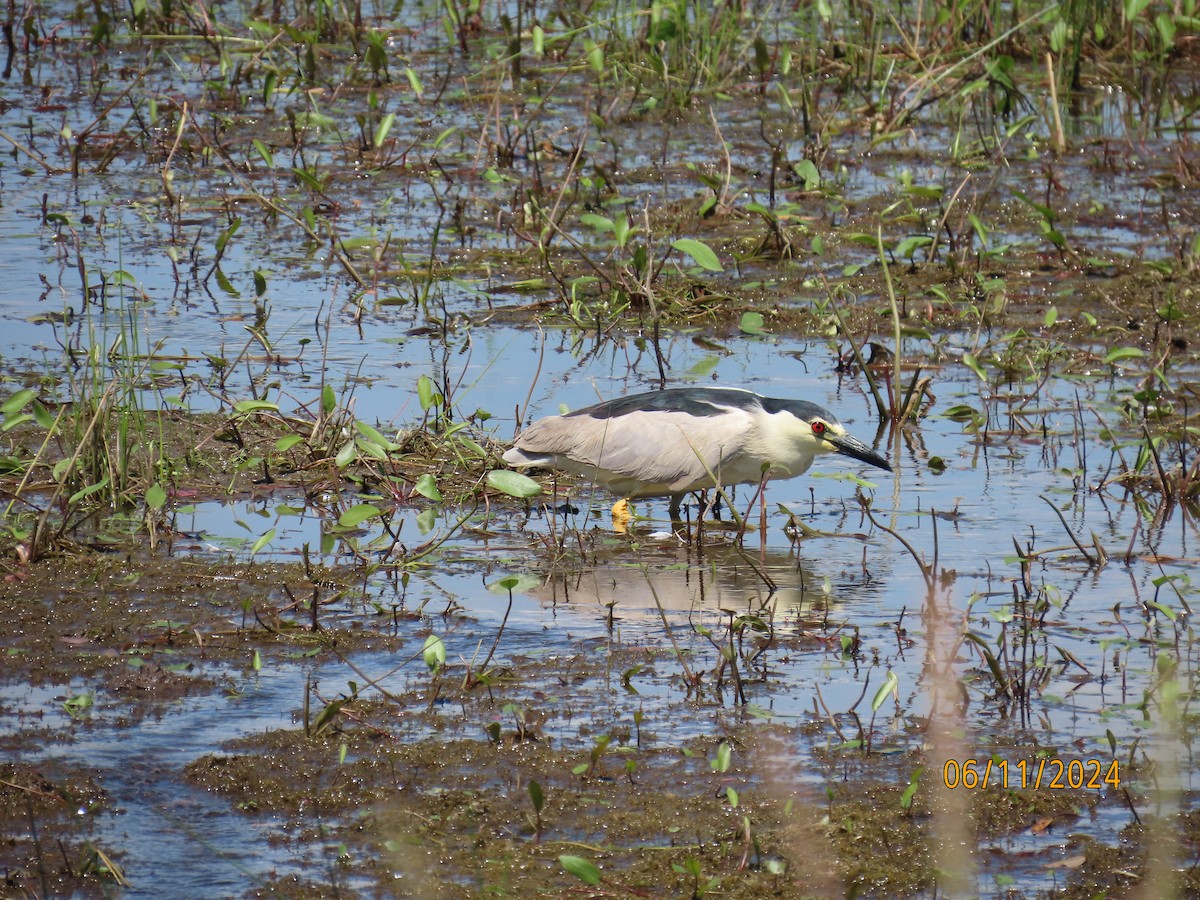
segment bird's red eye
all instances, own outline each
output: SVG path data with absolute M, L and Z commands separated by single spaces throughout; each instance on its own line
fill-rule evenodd
M 822 435 L 826 430 L 826 425 L 822 422 L 818 420 L 811 423 L 811 429 L 814 435 Z

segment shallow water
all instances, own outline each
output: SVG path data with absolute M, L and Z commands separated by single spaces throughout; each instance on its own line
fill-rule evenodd
M 776 645 L 764 653 L 762 674 L 746 680 L 745 700 L 763 721 L 802 723 L 819 707 L 848 711 L 890 671 L 898 677 L 900 709 L 917 716 L 929 709 L 921 636 L 924 583 L 905 549 L 876 531 L 865 540 L 814 537 L 794 547 L 773 511 L 767 535 L 748 534 L 744 547 L 689 548 L 660 524 L 647 523 L 635 539 L 605 535 L 607 497 L 582 491 L 574 500 L 581 511 L 551 524 L 543 511 L 504 510 L 491 518 L 487 537 L 458 534 L 435 564 L 414 574 L 400 597 L 394 579 L 369 578 L 363 598 L 322 609 L 326 625 L 395 632 L 385 610 L 421 608 L 431 615 L 452 660 L 466 660 L 490 643 L 505 616 L 506 598 L 486 588 L 508 573 L 535 573 L 544 584 L 514 597 L 497 658 L 544 661 L 547 681 L 525 680 L 519 694 L 537 694 L 544 738 L 566 747 L 644 711 L 655 741 L 666 745 L 702 736 L 736 708 L 730 685 L 696 703 L 680 688 L 666 628 L 688 647 L 693 668 L 712 667 L 718 655 L 696 629 L 721 633 L 731 614 L 757 614 L 773 622 Z M 1190 571 L 1191 534 L 1169 520 L 1140 540 L 1137 556 L 1096 570 L 1081 564 L 1043 494 L 1058 506 L 1076 535 L 1095 534 L 1115 558 L 1124 550 L 1138 516 L 1133 506 L 1073 488 L 1063 469 L 1107 457 L 1109 447 L 1093 438 L 1072 447 L 1069 410 L 1078 389 L 1099 405 L 1106 396 L 1097 386 L 1060 379 L 1048 383 L 1041 405 L 1066 412 L 1047 415 L 1048 438 L 1000 436 L 981 446 L 950 419 L 929 418 L 901 449 L 894 476 L 869 470 L 875 510 L 928 559 L 937 550 L 939 565 L 958 574 L 944 601 L 961 611 L 974 594 L 970 628 L 990 641 L 1013 606 L 1013 541 L 1069 548 L 1034 565 L 1034 584 L 1053 593 L 1040 647 L 1053 674 L 1032 705 L 1034 730 L 1043 745 L 1074 746 L 1085 755 L 1105 753 L 1108 732 L 1124 743 L 1145 733 L 1146 723 L 1136 706 L 1155 683 L 1157 642 L 1170 634 L 1162 615 L 1143 616 L 1141 604 L 1158 595 L 1153 582 L 1161 574 Z M 121 814 L 94 822 L 96 838 L 130 849 L 124 863 L 134 882 L 128 896 L 161 895 L 179 862 L 199 845 L 248 849 L 221 853 L 206 876 L 218 893 L 249 880 L 265 865 L 284 873 L 297 864 L 289 850 L 266 851 L 270 823 L 222 814 L 220 803 L 177 784 L 182 766 L 232 738 L 294 725 L 307 678 L 333 692 L 359 676 L 343 667 L 268 654 L 249 691 L 234 699 L 218 695 L 188 698 L 129 731 L 112 720 L 101 697 L 87 725 L 68 727 L 73 737 L 47 751 L 100 770 Z M 321 519 L 316 513 L 275 518 L 277 504 L 303 508 L 303 499 L 280 496 L 266 500 L 192 504 L 177 520 L 176 554 L 249 559 L 248 543 L 272 526 L 277 537 L 258 553 L 264 559 L 293 557 L 304 542 L 319 547 Z M 808 477 L 769 485 L 769 500 L 803 513 L 809 525 L 826 531 L 868 532 L 837 460 L 822 460 Z M 654 665 L 630 680 L 637 694 L 623 690 L 617 673 L 562 686 L 560 663 L 573 657 L 600 658 L 614 648 L 645 649 Z M 394 693 L 419 688 L 427 678 L 415 635 L 398 653 L 357 655 L 356 664 L 373 678 L 411 661 L 379 684 Z M 525 535 L 579 528 L 592 548 L 583 562 L 552 564 Z M 787 384 L 795 362 L 758 344 L 746 365 L 762 384 Z M 819 399 L 863 424 L 869 421 L 862 398 L 818 380 L 827 390 Z M 439 735 L 478 736 L 489 721 L 450 710 Z M 18 691 L 5 697 L 9 709 L 48 712 L 56 705 L 51 697 Z M 1111 810 L 1073 829 L 1108 837 L 1127 814 Z M 980 720 L 968 719 L 970 733 L 984 739 L 998 724 L 979 695 Z M 817 370 L 832 363 L 825 348 L 793 344 Z M 857 656 L 844 656 L 838 637 L 852 629 L 862 642 Z M 545 385 L 558 383 L 560 357 L 547 356 Z M 435 734 L 419 725 L 399 731 L 409 741 Z M 920 740 L 896 734 L 893 747 L 919 750 Z M 936 454 L 948 463 L 944 472 L 934 475 L 925 461 Z M 1002 842 L 1008 856 L 1025 856 L 1022 840 Z M 1194 769 L 1181 772 L 1184 791 L 1196 790 Z M 644 501 L 640 510 L 662 517 L 664 504 Z M 900 616 L 914 645 L 896 639 Z M 1053 853 L 1037 840 L 1039 865 Z M 941 390 L 948 403 L 956 392 L 944 378 Z M 1029 886 L 1047 884 L 1035 866 Z M 587 386 L 564 394 L 582 400 Z M 1161 559 L 1145 558 L 1150 545 Z
M 1122 308 L 1108 283 L 1134 262 L 1180 260 L 1195 222 L 1194 197 L 1173 176 L 1190 112 L 1148 127 L 1145 99 L 1103 84 L 1073 103 L 1066 123 L 1077 152 L 1052 158 L 1036 120 L 1009 136 L 1005 164 L 955 145 L 953 123 L 932 115 L 879 146 L 856 119 L 832 130 L 824 195 L 789 190 L 802 231 L 798 259 L 733 260 L 709 281 L 729 306 L 814 311 L 846 265 L 877 266 L 870 238 L 887 210 L 889 239 L 937 232 L 945 199 L 957 189 L 990 229 L 974 268 L 901 285 L 906 308 L 942 307 L 930 287 L 946 288 L 958 317 L 931 339 L 906 337 L 904 352 L 932 375 L 936 403 L 899 436 L 876 428 L 874 407 L 859 378 L 834 374 L 846 342 L 799 337 L 786 326 L 746 335 L 717 314 L 664 328 L 657 346 L 635 317 L 602 331 L 570 324 L 556 290 L 515 290 L 514 283 L 544 274 L 514 226 L 530 183 L 565 176 L 566 158 L 498 164 L 476 144 L 491 118 L 455 87 L 437 107 L 384 91 L 399 145 L 413 144 L 413 167 L 344 162 L 342 145 L 323 132 L 304 159 L 283 157 L 288 127 L 281 109 L 234 118 L 237 168 L 221 167 L 200 151 L 174 164 L 178 216 L 164 206 L 160 150 L 122 156 L 101 174 L 49 173 L 15 155 L 0 170 L 0 353 L 8 389 L 37 383 L 46 399 L 66 400 L 88 378 L 137 376 L 143 406 L 227 412 L 232 401 L 265 397 L 287 412 L 312 411 L 326 383 L 355 417 L 394 434 L 422 423 L 417 378 L 448 386 L 457 419 L 488 412 L 483 432 L 504 443 L 530 418 L 657 386 L 726 384 L 819 403 L 892 460 L 894 474 L 823 458 L 806 477 L 768 485 L 768 531 L 737 541 L 715 528 L 701 549 L 669 532 L 665 502 L 644 501 L 633 538 L 608 531 L 610 497 L 581 483 L 554 506 L 503 501 L 458 529 L 459 507 L 437 506 L 432 530 L 421 534 L 419 497 L 396 506 L 389 522 L 406 550 L 448 535 L 429 557 L 382 556 L 382 528 L 369 523 L 353 536 L 362 556 L 332 528 L 336 503 L 288 488 L 223 500 L 170 498 L 170 531 L 153 553 L 201 564 L 315 561 L 364 572 L 359 589 L 320 608 L 326 628 L 364 638 L 343 661 L 270 646 L 253 674 L 210 660 L 201 674 L 237 690 L 206 689 L 129 714 L 129 701 L 84 678 L 36 686 L 0 675 L 4 760 L 59 763 L 96 773 L 112 801 L 88 819 L 87 836 L 119 853 L 133 896 L 233 896 L 273 877 L 332 871 L 339 850 L 332 838 L 300 840 L 284 819 L 237 809 L 184 778 L 184 766 L 239 739 L 299 726 L 309 684 L 336 698 L 367 675 L 418 710 L 432 678 L 421 657 L 427 632 L 441 636 L 455 672 L 488 653 L 523 675 L 491 704 L 435 703 L 433 717 L 396 713 L 397 740 L 478 739 L 516 703 L 537 714 L 539 735 L 556 747 L 586 749 L 598 734 L 644 729 L 655 747 L 721 740 L 735 724 L 813 725 L 863 714 L 890 671 L 898 691 L 878 708 L 875 736 L 887 752 L 919 754 L 925 736 L 911 725 L 932 711 L 925 581 L 909 551 L 863 518 L 850 474 L 866 479 L 875 515 L 948 575 L 937 602 L 993 649 L 1027 615 L 1018 553 L 1057 547 L 1030 564 L 1030 593 L 1048 600 L 1027 667 L 1043 679 L 1020 719 L 998 699 L 981 656 L 967 643 L 954 662 L 969 702 L 962 725 L 967 745 L 988 751 L 1005 739 L 1108 758 L 1110 734 L 1122 758 L 1140 738 L 1155 760 L 1188 751 L 1155 703 L 1163 657 L 1179 658 L 1178 679 L 1191 685 L 1195 653 L 1184 612 L 1195 564 L 1194 523 L 1183 509 L 1156 513 L 1102 482 L 1136 451 L 1136 418 L 1122 418 L 1147 369 L 1101 362 L 1113 345 L 1136 345 L 1155 322 L 1097 326 L 1082 314 Z M 694 172 L 722 172 L 726 148 L 737 158 L 729 187 L 734 209 L 765 198 L 769 154 L 758 134 L 765 116 L 794 160 L 810 147 L 783 105 L 772 99 L 720 106 L 719 139 L 705 116 L 664 130 L 658 118 L 627 113 L 590 138 L 592 159 L 615 175 L 623 205 L 597 191 L 587 209 L 661 212 L 693 205 L 706 191 Z M 83 129 L 129 74 L 111 74 L 93 98 L 70 53 L 47 45 L 0 105 L 0 127 L 64 168 L 63 124 Z M 1013 382 L 986 387 L 960 361 L 1009 327 L 959 310 L 1002 295 L 1035 322 L 1054 305 L 1070 349 L 1016 365 Z M 297 209 L 314 199 L 298 189 L 287 167 L 304 163 L 330 173 L 336 231 L 369 281 L 353 287 L 327 253 L 251 200 L 252 189 Z M 981 847 L 980 890 L 1004 874 L 1025 890 L 1050 890 L 1062 876 L 1044 865 L 1073 851 L 1065 839 L 1020 832 Z M 420 7 L 397 9 L 396 37 L 427 84 L 475 64 L 448 53 Z M 688 689 L 688 670 L 712 675 L 736 616 L 765 622 L 771 637 L 737 689 L 728 676 Z M 201 96 L 211 70 L 196 46 L 149 71 L 156 97 Z M 793 783 L 826 785 L 831 737 L 797 729 L 787 747 Z M 545 105 L 543 135 L 570 147 L 593 98 L 575 88 Z M 1111 844 L 1133 816 L 1113 799 L 1069 827 Z M 1051 205 L 1077 257 L 1066 266 L 1017 192 Z M 976 297 L 961 285 L 1022 253 L 1024 270 Z M 367 108 L 365 91 L 348 91 L 323 110 L 345 124 Z M 820 530 L 865 536 L 791 539 L 780 503 Z M 208 273 L 217 239 L 235 215 L 243 219 L 220 264 L 227 283 Z M 580 224 L 581 255 L 607 264 L 612 245 Z M 980 435 L 945 413 L 959 404 L 991 413 Z M 209 612 L 180 597 L 178 619 L 204 630 Z M 92 693 L 95 705 L 77 722 L 62 708 L 65 698 Z M 1107 566 L 1088 566 L 1070 538 L 1107 550 Z M 1195 766 L 1180 768 L 1177 792 L 1186 805 L 1197 788 Z M 471 229 L 455 233 L 443 211 L 464 200 Z M 510 600 L 496 584 L 514 573 L 535 577 Z M 1180 352 L 1171 376 L 1195 377 L 1195 356 Z M 280 157 L 269 167 L 248 143 L 261 136 Z M 33 725 L 51 736 L 35 752 L 20 739 Z M 996 143 L 1012 120 L 997 118 L 979 132 Z M 717 242 L 722 225 L 695 222 L 697 236 Z M 220 611 L 234 631 L 250 618 L 244 609 Z M 45 109 L 43 87 L 69 98 L 60 109 Z M 351 894 L 374 886 L 333 874 Z M 256 299 L 253 273 L 262 270 L 268 290 Z M 890 334 L 890 322 L 878 316 L 869 331 Z M 936 204 L 911 188 L 941 188 Z
M 872 481 L 873 509 L 926 559 L 958 574 L 942 601 L 961 612 L 973 596 L 969 628 L 991 642 L 1013 611 L 1014 584 L 1020 575 L 1012 544 L 1066 548 L 1033 564 L 1033 584 L 1053 598 L 1038 647 L 1052 675 L 1031 704 L 1031 728 L 1043 746 L 1072 746 L 1085 756 L 1107 755 L 1108 733 L 1124 744 L 1146 734 L 1148 726 L 1137 706 L 1156 683 L 1158 642 L 1171 639 L 1170 622 L 1142 605 L 1154 597 L 1179 610 L 1152 582 L 1164 574 L 1191 572 L 1192 532 L 1170 518 L 1140 533 L 1131 560 L 1119 560 L 1139 521 L 1136 507 L 1092 490 L 1112 451 L 1092 430 L 1076 441 L 1072 410 L 1078 395 L 1105 413 L 1123 383 L 1062 378 L 1047 381 L 1037 402 L 1046 433 L 971 438 L 957 421 L 932 416 L 888 452 L 894 475 L 822 459 L 806 477 L 768 485 L 769 531 L 748 534 L 742 548 L 715 543 L 699 553 L 667 529 L 665 502 L 643 501 L 638 511 L 655 517 L 632 539 L 607 534 L 607 497 L 582 485 L 572 496 L 577 513 L 506 508 L 487 517 L 485 533 L 460 532 L 401 588 L 382 573 L 367 579 L 362 595 L 321 609 L 326 625 L 401 636 L 400 652 L 356 654 L 355 665 L 373 678 L 399 668 L 379 684 L 392 692 L 420 691 L 428 677 L 420 659 L 421 641 L 387 611 L 421 610 L 445 641 L 449 661 L 471 660 L 490 646 L 506 613 L 506 597 L 487 589 L 508 574 L 533 573 L 543 585 L 516 595 L 497 649 L 497 660 L 542 661 L 547 679 L 526 678 L 512 699 L 535 697 L 542 735 L 557 746 L 583 745 L 641 711 L 658 747 L 706 736 L 726 717 L 742 720 L 731 684 L 693 699 L 682 688 L 667 629 L 684 644 L 694 670 L 711 670 L 720 655 L 697 629 L 721 635 L 733 615 L 759 615 L 772 624 L 775 637 L 758 673 L 745 672 L 744 698 L 753 719 L 799 725 L 819 710 L 846 711 L 869 698 L 890 670 L 898 679 L 898 709 L 917 717 L 929 711 L 922 610 L 926 584 L 902 546 L 869 526 L 853 502 L 848 469 Z M 339 664 L 317 663 L 266 651 L 263 669 L 236 700 L 216 693 L 172 703 L 131 729 L 120 724 L 124 699 L 99 696 L 86 724 L 72 725 L 59 706 L 63 697 L 6 686 L 4 706 L 12 712 L 45 714 L 70 737 L 45 753 L 99 772 L 116 808 L 89 823 L 94 841 L 123 848 L 130 896 L 208 896 L 236 891 L 268 870 L 282 875 L 328 859 L 335 849 L 314 844 L 299 861 L 288 843 L 273 844 L 271 820 L 239 813 L 181 782 L 183 766 L 231 739 L 294 726 L 308 678 L 334 697 L 359 676 Z M 281 493 L 258 499 L 184 504 L 174 519 L 175 537 L 158 552 L 202 559 L 251 561 L 250 545 L 273 527 L 276 536 L 255 555 L 263 561 L 295 559 L 305 543 L 317 553 L 327 519 L 300 497 Z M 745 353 L 719 362 L 719 380 L 816 400 L 833 408 L 858 435 L 872 439 L 870 408 L 856 386 L 829 378 L 834 359 L 822 344 L 744 341 Z M 599 384 L 615 393 L 642 387 L 612 352 L 581 368 L 574 354 L 547 353 L 529 406 L 540 412 L 587 403 Z M 1026 872 L 1021 883 L 1035 889 L 1054 882 L 1043 866 L 1056 855 L 1045 839 L 1002 841 L 996 872 Z M 615 649 L 645 651 L 652 663 L 623 687 L 620 670 L 563 684 L 571 659 L 601 660 Z M 397 730 L 404 740 L 480 736 L 497 711 L 467 715 L 452 706 L 438 729 L 414 723 Z M 505 411 L 523 403 L 531 374 L 513 362 L 477 392 Z M 966 722 L 969 741 L 990 742 L 1004 727 L 991 709 L 985 676 Z M 1101 570 L 1085 566 L 1043 495 L 1056 505 L 1076 536 L 1096 535 L 1113 559 Z M 565 532 L 585 535 L 583 558 L 555 562 L 530 536 Z M 777 502 L 803 515 L 810 527 L 868 538 L 812 538 L 794 546 Z M 1129 819 L 1127 811 L 1109 809 L 1071 828 L 1106 840 Z M 939 403 L 977 402 L 975 383 L 945 371 L 939 382 Z M 174 879 L 189 854 L 213 846 L 203 885 Z M 920 750 L 920 736 L 891 735 L 881 719 L 881 739 L 894 749 Z M 680 342 L 672 356 L 684 370 L 705 352 Z M 417 508 L 401 508 L 394 522 L 415 539 Z M 844 655 L 839 637 L 854 632 L 861 643 L 855 656 Z M 326 563 L 351 562 L 341 542 L 333 541 Z M 980 660 L 967 652 L 959 658 L 964 670 L 984 673 Z M 504 339 L 531 344 L 538 335 L 509 329 Z M 1180 772 L 1184 792 L 1197 790 L 1194 768 Z M 436 519 L 439 531 L 457 520 L 451 507 Z M 497 433 L 513 429 L 512 417 L 497 412 Z M 793 749 L 801 762 L 813 748 L 803 739 Z M 933 456 L 946 460 L 944 472 L 928 467 Z M 896 636 L 900 618 L 909 640 Z

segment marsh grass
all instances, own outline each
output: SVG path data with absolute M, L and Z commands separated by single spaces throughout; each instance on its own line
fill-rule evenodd
M 152 356 L 103 359 L 94 351 L 59 390 L 70 391 L 77 399 L 48 407 L 33 388 L 14 393 L 0 408 L 9 442 L 5 457 L 5 474 L 11 495 L 5 511 L 5 538 L 26 562 L 75 543 L 71 536 L 86 523 L 111 519 L 114 524 L 135 511 L 141 516 L 141 530 L 153 541 L 177 504 L 169 500 L 179 488 L 188 498 L 203 494 L 219 497 L 242 493 L 256 484 L 288 484 L 304 494 L 319 485 L 336 495 L 382 497 L 394 503 L 432 502 L 417 522 L 426 536 L 444 516 L 452 524 L 412 549 L 419 559 L 438 547 L 473 516 L 489 465 L 494 464 L 494 443 L 489 434 L 468 422 L 457 423 L 438 417 L 389 439 L 371 424 L 356 420 L 327 386 L 309 410 L 284 415 L 276 403 L 264 400 L 230 400 L 226 415 L 192 416 L 145 403 L 156 391 L 146 377 Z M 339 504 L 344 540 L 356 548 L 351 530 L 368 519 L 383 519 L 383 507 L 367 506 L 372 514 L 346 522 L 348 507 Z M 402 562 L 413 557 L 386 528 L 380 538 Z M 382 545 L 356 549 L 376 554 Z M 108 374 L 114 361 L 124 374 Z M 130 535 L 122 525 L 112 533 Z M 443 504 L 442 489 L 453 492 Z

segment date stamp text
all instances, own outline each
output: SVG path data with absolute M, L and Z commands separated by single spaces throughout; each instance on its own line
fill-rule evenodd
M 1116 760 L 1080 759 L 1065 760 L 1057 757 L 1046 757 L 1012 762 L 993 757 L 985 759 L 948 760 L 943 767 L 943 782 L 948 789 L 980 790 L 989 788 L 1046 790 L 1119 789 L 1121 785 L 1120 763 Z

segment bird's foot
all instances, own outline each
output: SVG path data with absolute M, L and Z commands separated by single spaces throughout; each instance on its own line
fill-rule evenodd
M 613 505 L 612 511 L 613 529 L 617 532 L 623 534 L 628 533 L 630 526 L 634 519 L 634 513 L 628 499 L 622 499 Z

